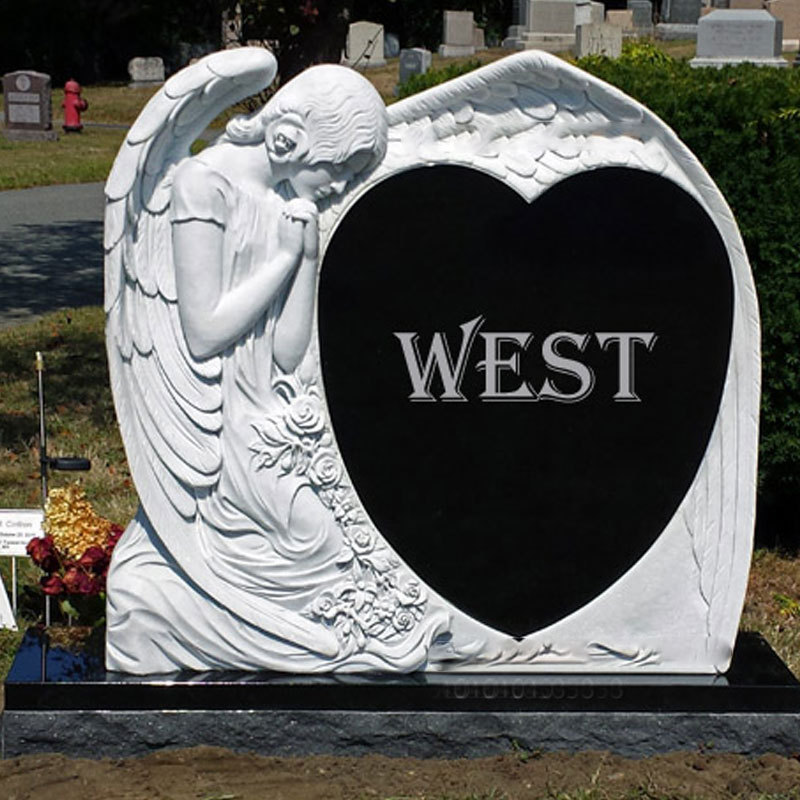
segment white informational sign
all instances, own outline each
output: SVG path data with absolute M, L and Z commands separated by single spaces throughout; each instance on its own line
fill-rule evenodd
M 32 538 L 45 536 L 42 529 L 43 521 L 43 511 L 39 509 L 0 509 L 0 556 L 27 556 L 26 549 L 28 543 Z

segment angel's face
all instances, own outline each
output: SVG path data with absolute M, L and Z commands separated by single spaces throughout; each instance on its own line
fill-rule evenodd
M 334 194 L 341 195 L 350 181 L 366 167 L 370 160 L 370 153 L 361 152 L 355 154 L 342 164 L 335 164 L 328 162 L 319 162 L 312 165 L 297 165 L 288 179 L 297 197 L 312 201 L 317 201 Z

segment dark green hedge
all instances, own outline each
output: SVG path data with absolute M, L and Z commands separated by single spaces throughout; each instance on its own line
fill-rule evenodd
M 780 508 L 781 525 L 790 524 L 785 512 L 796 509 L 800 486 L 800 256 L 800 70 L 767 68 L 743 65 L 721 69 L 691 69 L 687 62 L 676 61 L 658 53 L 652 45 L 627 46 L 622 58 L 615 61 L 599 57 L 580 59 L 578 65 L 642 102 L 671 126 L 705 166 L 730 204 L 742 233 L 758 289 L 762 323 L 763 373 L 760 462 L 759 510 L 768 516 Z M 795 529 L 770 533 L 786 542 L 797 539 L 797 520 L 790 520 Z M 653 208 L 655 215 L 667 211 Z

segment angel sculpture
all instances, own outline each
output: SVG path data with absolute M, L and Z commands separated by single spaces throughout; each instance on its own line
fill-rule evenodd
M 547 54 L 531 52 L 514 56 L 386 108 L 370 84 L 354 70 L 330 65 L 311 68 L 281 88 L 259 112 L 232 120 L 216 142 L 192 157 L 190 145 L 224 108 L 268 86 L 276 74 L 276 60 L 264 49 L 244 48 L 211 55 L 172 77 L 152 99 L 129 132 L 106 185 L 106 296 L 108 357 L 117 414 L 141 505 L 116 549 L 108 581 L 107 668 L 140 674 L 189 669 L 273 669 L 286 671 L 463 669 L 622 670 L 711 671 L 728 656 L 747 575 L 747 522 L 734 530 L 706 517 L 706 511 L 748 491 L 755 441 L 757 382 L 752 380 L 758 337 L 753 289 L 738 233 L 724 201 L 697 162 L 660 121 L 628 97 Z M 693 487 L 661 536 L 675 563 L 665 564 L 647 554 L 607 592 L 556 624 L 518 640 L 470 618 L 422 582 L 375 528 L 348 478 L 328 417 L 316 347 L 315 300 L 320 256 L 338 219 L 369 187 L 406 169 L 440 163 L 465 165 L 502 179 L 529 202 L 563 177 L 607 165 L 625 165 L 664 175 L 697 197 L 712 214 L 730 253 L 743 311 L 737 309 L 731 369 L 720 416 L 737 437 L 740 466 L 735 484 L 714 472 L 713 459 L 732 438 L 717 429 Z M 635 626 L 624 616 L 632 598 L 661 598 Z M 699 563 L 706 582 L 720 581 L 718 588 L 696 582 Z M 714 565 L 701 554 L 716 553 Z
M 318 251 L 317 202 L 343 192 L 348 183 L 380 161 L 386 149 L 386 110 L 375 89 L 355 71 L 330 64 L 310 69 L 281 89 L 261 111 L 232 121 L 218 141 L 195 157 L 187 157 L 190 141 L 233 95 L 251 94 L 273 79 L 277 63 L 266 50 L 248 50 L 215 56 L 175 77 L 153 100 L 132 130 L 108 183 L 109 218 L 125 214 L 121 238 L 109 254 L 109 280 L 119 279 L 109 310 L 110 351 L 117 397 L 127 406 L 120 416 L 136 444 L 131 457 L 144 504 L 119 550 L 110 577 L 108 664 L 112 669 L 162 671 L 182 662 L 192 667 L 271 665 L 307 653 L 335 657 L 340 649 L 330 633 L 299 614 L 318 586 L 342 577 L 335 563 L 344 543 L 333 516 L 318 500 L 310 483 L 252 468 L 250 449 L 256 424 L 280 410 L 279 382 L 303 367 L 311 336 Z M 312 435 L 320 416 L 315 395 L 309 395 L 295 410 L 300 427 Z M 159 637 L 141 618 L 162 617 Z M 219 613 L 222 600 L 233 615 Z M 182 627 L 177 645 L 172 627 Z M 220 655 L 229 646 L 235 655 Z

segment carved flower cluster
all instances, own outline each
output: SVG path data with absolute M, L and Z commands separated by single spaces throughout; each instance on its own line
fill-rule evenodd
M 293 474 L 305 480 L 315 491 L 323 505 L 330 510 L 342 532 L 343 547 L 336 561 L 343 573 L 343 579 L 335 585 L 323 588 L 303 612 L 307 616 L 333 628 L 348 654 L 364 649 L 369 639 L 389 642 L 406 637 L 425 613 L 426 599 L 422 586 L 414 578 L 401 576 L 401 562 L 388 548 L 363 516 L 352 489 L 345 483 L 342 464 L 332 445 L 332 436 L 327 426 L 322 398 L 315 384 L 302 382 L 294 375 L 275 380 L 274 389 L 283 402 L 281 411 L 268 417 L 261 426 L 254 426 L 258 438 L 250 447 L 258 468 L 278 469 L 281 475 Z

